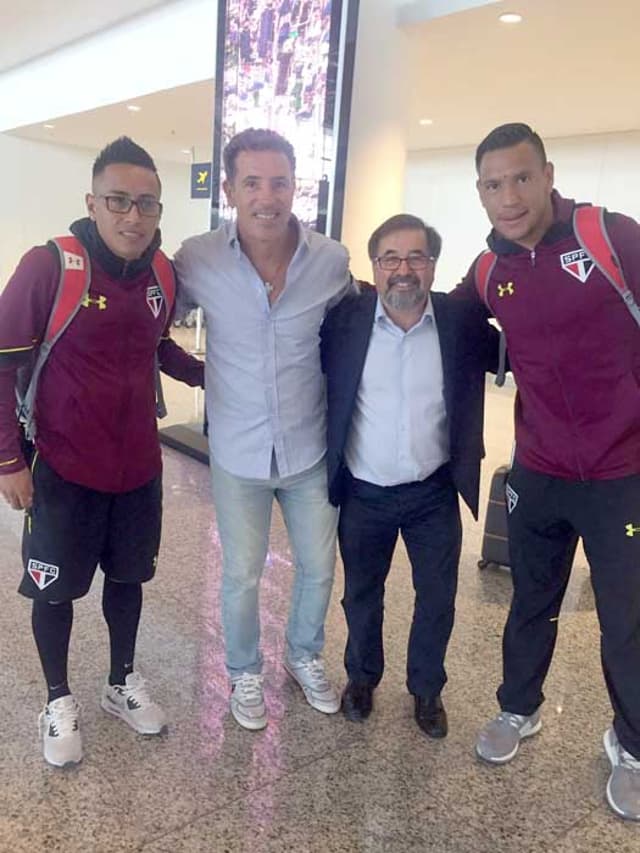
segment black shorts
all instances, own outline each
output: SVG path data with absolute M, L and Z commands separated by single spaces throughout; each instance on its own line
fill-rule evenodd
M 24 596 L 45 601 L 58 602 L 79 598 L 88 593 L 97 565 L 100 565 L 106 577 L 116 582 L 139 583 L 150 580 L 155 572 L 161 532 L 162 490 L 161 475 L 131 492 L 117 494 L 100 492 L 63 480 L 40 456 L 36 456 L 32 469 L 34 485 L 33 505 L 25 517 L 22 551 L 24 574 L 18 591 Z

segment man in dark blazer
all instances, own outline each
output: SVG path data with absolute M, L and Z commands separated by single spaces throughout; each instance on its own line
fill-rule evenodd
M 407 686 L 415 701 L 415 717 L 420 729 L 433 738 L 447 735 L 447 717 L 440 695 L 446 680 L 444 658 L 453 623 L 462 532 L 458 502 L 459 493 L 477 519 L 483 422 L 485 370 L 497 368 L 498 335 L 476 307 L 449 299 L 444 293 L 430 293 L 441 245 L 440 235 L 417 217 L 401 214 L 386 221 L 373 232 L 368 245 L 376 288 L 362 283 L 359 293 L 349 294 L 328 314 L 321 332 L 321 349 L 328 393 L 328 481 L 330 502 L 340 506 L 339 543 L 345 571 L 344 609 L 349 630 L 344 662 L 349 680 L 342 698 L 342 710 L 349 720 L 364 720 L 372 710 L 373 692 L 383 676 L 384 660 L 382 637 L 384 588 L 397 538 L 401 532 L 409 556 L 416 596 L 407 658 Z

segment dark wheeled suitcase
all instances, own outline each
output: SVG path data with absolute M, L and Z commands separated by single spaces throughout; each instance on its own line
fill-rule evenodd
M 507 521 L 507 512 L 505 491 L 507 478 L 511 468 L 505 465 L 497 468 L 492 477 L 489 498 L 486 515 L 482 548 L 482 557 L 478 564 L 478 568 L 484 569 L 490 566 L 502 566 L 509 567 L 510 563 Z

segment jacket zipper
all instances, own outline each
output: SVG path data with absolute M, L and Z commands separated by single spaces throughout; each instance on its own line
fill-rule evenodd
M 574 445 L 575 461 L 580 481 L 585 481 L 584 470 L 582 465 L 578 448 L 579 444 L 578 433 L 574 415 L 567 396 L 560 367 L 557 363 L 554 355 L 554 362 L 553 366 L 569 418 L 570 430 L 574 437 Z M 530 256 L 531 266 L 535 268 L 536 264 L 536 251 L 535 248 L 530 251 Z

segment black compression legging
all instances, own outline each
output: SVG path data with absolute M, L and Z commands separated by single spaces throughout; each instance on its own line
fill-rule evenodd
M 70 693 L 67 670 L 69 643 L 73 620 L 73 601 L 56 603 L 34 600 L 32 612 L 32 629 L 47 684 L 48 703 Z M 142 604 L 142 585 L 118 583 L 105 579 L 102 603 L 104 616 L 109 630 L 111 653 L 111 662 L 109 680 L 110 684 L 122 684 L 133 668 L 137 632 Z

